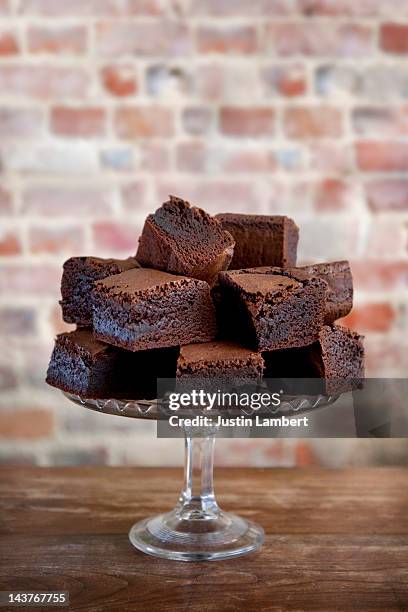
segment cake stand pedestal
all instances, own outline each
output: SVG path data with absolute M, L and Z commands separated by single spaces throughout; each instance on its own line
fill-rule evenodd
M 261 527 L 252 522 L 221 510 L 216 501 L 213 483 L 213 468 L 214 446 L 217 427 L 196 430 L 189 428 L 184 429 L 185 445 L 184 483 L 177 506 L 171 512 L 143 520 L 132 527 L 129 536 L 130 540 L 135 547 L 149 554 L 175 560 L 194 561 L 223 559 L 240 555 L 256 550 L 263 544 L 264 532 Z
M 225 559 L 245 554 L 259 549 L 264 540 L 264 531 L 260 526 L 239 516 L 222 511 L 218 505 L 214 494 L 213 475 L 214 445 L 218 427 L 214 426 L 202 428 L 184 427 L 185 445 L 184 484 L 176 507 L 170 512 L 142 520 L 131 527 L 129 535 L 130 541 L 138 549 L 148 554 L 178 561 L 205 561 Z M 156 400 L 147 401 L 130 401 L 111 399 L 105 400 L 85 399 L 69 393 L 64 394 L 70 400 L 87 408 L 100 412 L 130 417 L 158 420 L 162 415 Z M 322 398 L 312 403 L 303 399 L 298 403 L 286 402 L 286 408 L 294 410 L 309 409 L 325 403 L 331 403 L 335 398 Z

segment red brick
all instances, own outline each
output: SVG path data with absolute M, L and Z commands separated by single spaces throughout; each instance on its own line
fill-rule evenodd
M 408 261 L 399 260 L 393 261 L 386 261 L 383 259 L 370 259 L 372 260 L 352 261 L 351 264 L 354 281 L 354 285 L 361 290 L 365 289 L 370 290 L 390 290 L 408 288 Z
M 295 450 L 295 465 L 298 466 L 303 467 L 315 465 L 319 465 L 320 463 L 319 459 L 315 454 L 310 442 L 304 441 L 296 441 Z
M 141 181 L 134 181 L 122 187 L 121 194 L 124 211 L 132 213 L 143 213 L 145 209 L 146 187 L 145 183 Z
M 44 123 L 44 119 L 42 110 L 35 108 L 18 108 L 14 107 L 0 107 L 0 138 L 16 138 L 29 139 L 37 137 L 42 134 Z
M 366 195 L 369 208 L 374 212 L 399 211 L 404 211 L 408 210 L 408 180 L 403 179 L 387 180 L 379 180 L 371 181 L 365 184 Z
M 253 173 L 262 172 L 269 173 L 275 171 L 277 167 L 277 161 L 274 153 L 268 150 L 245 149 L 244 147 L 238 149 L 223 151 L 221 158 L 220 170 L 227 172 L 242 172 Z
M 248 54 L 255 53 L 257 48 L 257 35 L 255 27 L 251 26 L 246 26 L 222 28 L 218 27 L 203 26 L 198 28 L 196 35 L 198 52 L 203 53 L 238 54 Z
M 336 109 L 328 107 L 293 107 L 284 111 L 284 118 L 283 116 L 285 134 L 290 138 L 298 139 L 329 138 L 333 138 L 341 136 L 343 131 L 342 119 L 342 115 L 340 111 Z
M 140 148 L 140 166 L 142 170 L 146 170 L 153 173 L 162 172 L 168 170 L 170 166 L 170 151 L 168 146 L 158 143 L 154 141 L 150 141 L 143 144 Z
M 9 411 L 0 413 L 0 437 L 4 439 L 36 439 L 50 436 L 53 432 L 53 419 L 52 415 L 49 411 L 42 409 L 26 409 L 28 410 Z
M 135 253 L 137 249 L 137 237 L 138 235 L 135 227 L 132 226 L 127 222 L 104 221 L 93 225 L 93 237 L 95 248 L 114 253 L 118 252 L 129 253 L 130 256 Z
M 162 0 L 125 0 L 125 12 L 131 15 L 149 15 L 156 16 L 161 15 L 165 12 L 166 8 L 166 3 L 163 3 Z
M 380 136 L 393 137 L 408 135 L 408 106 L 398 107 L 387 106 L 377 107 L 366 106 L 355 109 L 352 114 L 352 122 L 355 133 L 369 137 L 372 136 L 376 137 Z
M 193 14 L 226 17 L 265 16 L 286 14 L 289 10 L 289 3 L 285 0 L 192 0 L 191 10 Z
M 351 172 L 352 168 L 352 152 L 350 147 L 344 144 L 339 145 L 339 144 L 323 142 L 312 142 L 309 147 L 310 169 L 325 173 L 344 174 Z
M 400 171 L 402 172 L 408 170 L 408 143 L 400 142 L 384 142 L 380 141 L 376 142 L 363 141 L 356 144 L 356 154 L 358 167 L 363 171 L 370 172 L 379 172 L 383 171 L 387 172 Z
M 314 202 L 314 205 L 317 211 L 329 211 L 338 212 L 352 209 L 355 202 L 355 192 L 350 184 L 342 180 L 333 178 L 322 180 L 317 186 Z
M 57 254 L 69 253 L 71 255 L 81 254 L 84 248 L 84 235 L 83 228 L 78 226 L 48 227 L 42 225 L 30 228 L 28 240 L 31 253 L 36 254 L 46 254 L 50 253 Z
M 257 62 L 215 62 L 207 64 L 199 64 L 194 72 L 194 78 L 192 90 L 192 94 L 201 99 L 203 104 L 206 100 L 226 105 L 226 104 L 235 105 L 238 100 L 243 103 L 248 105 L 248 92 L 251 92 L 251 99 L 262 99 L 264 96 L 263 88 L 260 76 L 260 72 Z M 252 105 L 246 108 L 254 108 Z
M 0 269 L 0 293 L 7 294 L 11 296 L 20 295 L 24 296 L 31 295 L 38 296 L 42 294 L 47 294 L 53 296 L 57 295 L 61 277 L 61 268 L 48 265 L 21 265 L 3 264 Z
M 393 16 L 397 14 L 400 16 L 404 14 L 408 15 L 407 9 L 400 0 L 306 0 L 298 0 L 299 9 L 306 15 L 311 17 L 314 16 L 364 17 L 390 15 Z
M 341 320 L 341 323 L 361 333 L 370 332 L 386 332 L 390 330 L 395 320 L 395 311 L 392 305 L 388 303 L 370 303 L 359 305 L 354 307 L 351 313 L 346 317 Z
M 201 142 L 189 142 L 178 145 L 176 152 L 176 165 L 179 170 L 189 172 L 206 172 L 207 164 L 209 157 L 209 151 L 206 145 Z
M 36 321 L 36 312 L 32 308 L 24 307 L 9 307 L 8 306 L 0 308 L 0 335 L 14 337 L 28 336 L 34 333 Z
M 156 200 L 160 202 L 168 198 L 169 194 L 181 195 L 192 203 L 205 209 L 211 214 L 215 214 L 219 212 L 248 212 L 248 209 L 255 213 L 260 211 L 261 205 L 258 197 L 255 191 L 253 181 L 237 180 L 220 180 L 201 181 L 186 179 L 180 177 L 172 181 L 161 181 L 157 184 L 156 191 Z
M 118 137 L 123 139 L 146 138 L 155 138 L 153 137 L 167 138 L 172 136 L 174 131 L 174 118 L 171 110 L 167 108 L 154 107 L 150 106 L 148 107 L 123 107 L 118 109 L 115 114 L 115 130 Z
M 369 56 L 373 49 L 373 28 L 364 25 L 354 24 L 340 24 L 325 22 L 324 27 L 318 22 L 289 22 L 283 23 L 271 22 L 265 28 L 265 47 L 267 51 L 283 56 L 303 55 L 310 56 L 355 57 Z
M 122 5 L 121 0 L 69 0 L 69 2 L 57 2 L 54 0 L 21 0 L 19 8 L 20 12 L 24 14 L 35 15 L 40 15 L 48 17 L 89 16 L 114 16 L 120 14 Z
M 11 256 L 20 254 L 22 250 L 19 236 L 18 231 L 14 230 L 8 230 L 4 227 L 0 229 L 0 256 Z
M 106 114 L 104 109 L 97 107 L 88 107 L 74 108 L 62 106 L 63 107 L 56 107 L 51 110 L 51 128 L 53 132 L 59 135 L 74 137 L 76 136 L 83 137 L 96 137 L 105 135 L 106 125 Z
M 389 53 L 400 54 L 408 54 L 408 24 L 386 23 L 381 26 L 380 37 L 380 47 L 385 51 Z
M 244 137 L 267 137 L 273 135 L 275 128 L 275 113 L 273 109 L 269 108 L 251 108 L 229 107 L 224 107 L 220 109 L 220 129 L 223 134 Z
M 12 198 L 11 193 L 7 190 L 0 186 L 0 215 L 8 215 L 12 213 Z
M 249 147 L 219 148 L 213 149 L 208 147 L 205 143 L 192 141 L 179 144 L 177 151 L 177 168 L 182 171 L 187 172 L 205 172 L 209 171 L 236 172 L 272 172 L 278 167 L 274 153 L 268 150 L 259 150 L 259 148 Z
M 112 20 L 98 24 L 96 35 L 97 54 L 103 57 L 121 57 L 125 55 L 144 56 L 179 56 L 187 55 L 191 50 L 191 42 L 187 26 L 178 22 L 155 21 L 137 22 L 122 21 L 118 22 Z
M 0 34 L 0 56 L 6 56 L 15 55 L 20 53 L 19 44 L 16 37 L 13 32 L 6 31 L 2 31 Z
M 111 65 L 103 68 L 101 74 L 102 81 L 105 89 L 111 94 L 118 97 L 123 97 L 135 95 L 139 89 L 134 67 L 127 65 Z
M 61 28 L 32 26 L 27 30 L 27 42 L 30 53 L 34 53 L 55 54 L 59 55 L 68 54 L 79 55 L 85 53 L 87 46 L 87 29 L 83 26 L 69 26 Z
M 191 135 L 202 135 L 208 132 L 211 125 L 212 117 L 212 113 L 210 108 L 197 106 L 196 107 L 192 106 L 184 109 L 182 113 L 182 122 L 184 130 Z
M 75 187 L 71 188 L 47 186 L 38 186 L 26 190 L 23 194 L 22 212 L 27 214 L 38 215 L 47 217 L 52 216 L 80 217 L 85 216 L 99 217 L 105 216 L 111 212 L 110 199 L 110 190 Z
M 15 96 L 30 96 L 41 99 L 75 97 L 84 97 L 88 90 L 90 80 L 87 74 L 83 69 L 63 66 L 31 65 L 19 65 L 5 64 L 0 67 L 0 89 L 4 98 L 8 95 Z
M 295 64 L 291 65 L 268 66 L 262 70 L 262 78 L 266 86 L 267 93 L 282 95 L 288 97 L 293 97 L 305 94 L 307 89 L 307 78 L 305 65 Z

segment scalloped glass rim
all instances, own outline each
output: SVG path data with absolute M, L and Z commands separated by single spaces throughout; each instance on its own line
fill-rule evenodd
M 92 410 L 102 413 L 133 418 L 139 418 L 157 420 L 174 412 L 160 405 L 157 399 L 147 400 L 131 400 L 110 398 L 108 399 L 98 399 L 84 398 L 78 395 L 63 391 L 63 394 L 71 401 Z M 261 414 L 273 414 L 273 415 L 297 412 L 303 412 L 308 411 L 334 403 L 339 397 L 339 395 L 317 395 L 315 396 L 282 396 L 281 403 L 278 407 L 270 408 Z M 257 413 L 252 408 L 247 409 L 241 408 L 238 413 L 248 416 Z M 223 409 L 222 414 L 234 414 L 234 409 Z M 184 411 L 179 410 L 178 414 L 182 415 L 185 414 L 191 416 L 191 409 Z

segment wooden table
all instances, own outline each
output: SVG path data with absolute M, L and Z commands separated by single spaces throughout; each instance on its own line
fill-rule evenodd
M 408 610 L 408 470 L 395 468 L 330 471 L 322 469 L 287 470 L 221 469 L 216 471 L 217 493 L 222 506 L 259 522 L 266 530 L 266 543 L 260 552 L 229 561 L 200 563 L 169 562 L 144 555 L 131 547 L 126 534 L 134 521 L 173 507 L 181 479 L 181 471 L 171 469 L 105 468 L 7 468 L 0 471 L 1 556 L 0 573 L 0 590 L 69 590 L 72 610 L 146 611 L 299 610 Z

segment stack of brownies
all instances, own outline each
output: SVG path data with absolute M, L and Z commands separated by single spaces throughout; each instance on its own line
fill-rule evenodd
M 63 319 L 76 325 L 76 330 L 58 335 L 47 373 L 47 383 L 86 398 L 115 398 L 138 399 L 155 397 L 158 378 L 240 378 L 258 380 L 262 378 L 318 378 L 326 381 L 326 391 L 331 392 L 330 381 L 361 379 L 364 375 L 364 354 L 361 335 L 334 323 L 351 310 L 353 294 L 352 278 L 348 262 L 343 261 L 296 267 L 298 228 L 289 217 L 236 214 L 219 214 L 214 217 L 175 196 L 146 219 L 136 255 L 125 260 L 90 257 L 74 257 L 65 262 L 61 286 Z

